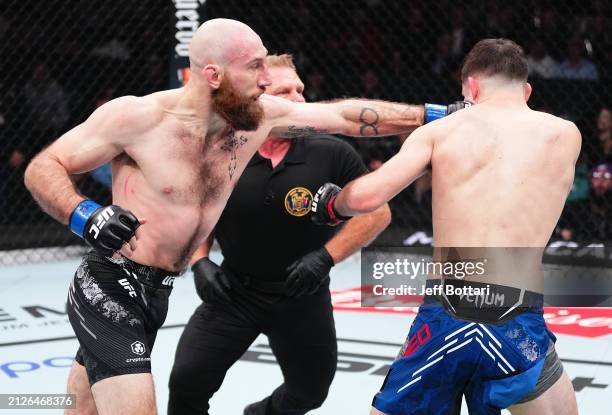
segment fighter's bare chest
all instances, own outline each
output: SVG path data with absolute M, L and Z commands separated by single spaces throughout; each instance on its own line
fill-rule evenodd
M 152 188 L 164 197 L 185 203 L 198 203 L 202 205 L 221 199 L 224 193 L 229 193 L 235 184 L 237 177 L 244 167 L 252 154 L 246 154 L 250 151 L 249 144 L 250 138 L 233 130 L 229 130 L 220 135 L 213 137 L 206 137 L 194 133 L 190 131 L 159 138 L 151 141 L 148 146 L 140 149 L 139 156 L 136 161 L 145 179 Z

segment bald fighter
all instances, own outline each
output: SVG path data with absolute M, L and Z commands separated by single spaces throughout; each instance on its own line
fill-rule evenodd
M 374 398 L 372 414 L 459 414 L 463 395 L 471 414 L 500 414 L 501 408 L 509 408 L 512 414 L 577 415 L 577 406 L 572 385 L 555 352 L 553 335 L 548 331 L 543 318 L 541 255 L 558 220 L 573 181 L 575 165 L 581 145 L 581 134 L 573 123 L 548 114 L 531 110 L 526 103 L 532 90 L 527 81 L 527 63 L 522 49 L 511 40 L 487 39 L 477 43 L 467 56 L 462 71 L 462 94 L 474 106 L 415 130 L 403 145 L 401 151 L 376 171 L 347 184 L 342 191 L 332 184 L 326 184 L 318 191 L 315 221 L 330 223 L 372 211 L 388 201 L 417 178 L 428 165 L 432 165 L 434 253 L 437 260 L 492 258 L 494 267 L 486 266 L 485 277 L 427 279 L 428 287 L 443 286 L 442 294 L 427 295 L 411 328 L 405 345 L 391 367 L 380 391 Z M 474 295 L 447 295 L 446 284 L 452 288 L 490 288 L 487 302 L 475 301 Z M 490 297 L 496 300 L 488 307 Z
M 66 133 L 36 157 L 27 168 L 24 181 L 35 199 L 45 211 L 85 240 L 94 249 L 84 256 L 71 284 L 68 296 L 68 314 L 80 344 L 68 381 L 68 392 L 77 394 L 77 413 L 150 414 L 156 412 L 150 357 L 157 331 L 165 319 L 173 279 L 184 270 L 192 253 L 206 238 L 214 227 L 238 178 L 251 158 L 268 135 L 294 137 L 325 132 L 359 136 L 376 136 L 410 131 L 428 119 L 444 116 L 448 109 L 440 106 L 414 106 L 376 101 L 348 100 L 331 103 L 296 103 L 274 96 L 262 95 L 269 82 L 265 59 L 267 52 L 258 35 L 245 24 L 232 20 L 216 19 L 204 23 L 196 32 L 190 46 L 191 81 L 185 87 L 140 97 L 126 96 L 111 101 L 97 109 L 85 122 Z M 113 206 L 101 206 L 78 193 L 70 176 L 92 170 L 112 160 L 113 185 Z

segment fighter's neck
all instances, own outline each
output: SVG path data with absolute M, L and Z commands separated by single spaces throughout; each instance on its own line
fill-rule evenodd
M 522 107 L 526 106 L 524 95 L 520 94 L 515 91 L 500 91 L 493 94 L 488 95 L 484 95 L 479 98 L 477 104 L 483 104 L 492 105 L 500 107 Z
M 207 136 L 216 135 L 228 128 L 228 124 L 226 120 L 212 109 L 212 101 L 209 91 L 197 84 L 197 81 L 192 79 L 187 85 L 182 88 L 178 99 L 173 109 L 173 113 L 181 118 L 184 123 L 193 127 L 204 130 Z

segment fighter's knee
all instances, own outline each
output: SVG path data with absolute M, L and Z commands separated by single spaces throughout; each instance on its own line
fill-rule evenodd
M 76 407 L 72 409 L 66 409 L 64 413 L 66 415 L 97 415 L 97 409 L 91 391 L 86 371 L 84 367 L 75 361 L 69 374 L 67 385 L 67 393 L 75 396 Z
M 98 415 L 98 413 L 96 405 L 90 390 L 88 388 L 87 390 L 76 388 L 71 388 L 69 384 L 68 393 L 69 395 L 73 395 L 73 399 L 75 403 L 74 408 L 64 410 L 64 415 Z
M 67 394 L 80 394 L 86 392 L 90 393 L 90 387 L 87 378 L 83 379 L 75 377 L 69 377 L 67 384 Z

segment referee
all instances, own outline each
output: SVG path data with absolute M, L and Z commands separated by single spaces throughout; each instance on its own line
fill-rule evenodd
M 221 385 L 227 371 L 244 353 L 261 332 L 268 336 L 270 346 L 282 370 L 284 381 L 270 396 L 245 408 L 244 414 L 297 415 L 322 406 L 335 373 L 337 362 L 337 347 L 329 284 L 329 272 L 332 267 L 374 239 L 390 222 L 391 214 L 387 204 L 369 215 L 351 219 L 335 235 L 332 228 L 313 225 L 309 216 L 314 192 L 325 182 L 334 182 L 341 186 L 367 172 L 362 160 L 353 148 L 341 140 L 328 136 L 292 140 L 270 136 L 248 164 L 229 200 L 213 234 L 194 256 L 192 268 L 197 291 L 203 302 L 194 312 L 180 338 L 169 383 L 170 392 L 168 415 L 207 414 L 210 399 Z M 266 58 L 271 81 L 266 93 L 303 103 L 303 87 L 290 55 L 271 55 Z M 214 237 L 219 242 L 224 259 L 220 267 L 207 257 Z

